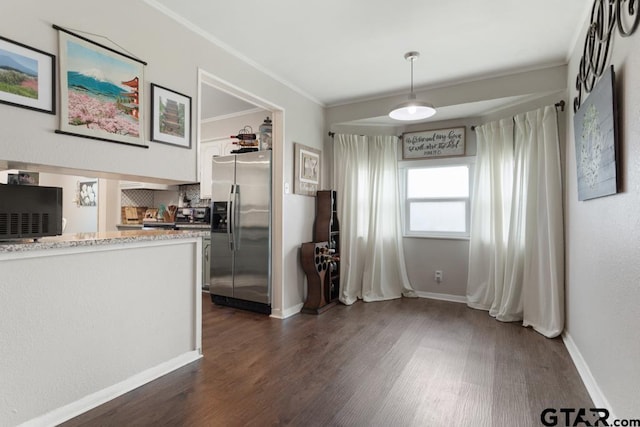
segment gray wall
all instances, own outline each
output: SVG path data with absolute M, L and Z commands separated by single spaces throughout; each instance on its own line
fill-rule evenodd
M 640 405 L 640 368 L 638 362 L 640 354 L 640 244 L 640 223 L 638 212 L 640 205 L 640 79 L 640 30 L 631 37 L 626 39 L 616 35 L 612 46 L 613 52 L 611 63 L 615 66 L 619 119 L 619 169 L 622 181 L 622 190 L 620 194 L 582 202 L 578 202 L 573 121 L 574 115 L 571 107 L 566 115 L 566 188 L 565 193 L 567 318 L 566 333 L 585 362 L 584 371 L 592 375 L 593 383 L 603 395 L 601 401 L 608 404 L 618 418 L 638 418 Z M 573 88 L 583 48 L 584 35 L 587 27 L 586 22 L 570 59 L 567 86 L 571 88 L 569 101 L 573 102 L 576 92 Z

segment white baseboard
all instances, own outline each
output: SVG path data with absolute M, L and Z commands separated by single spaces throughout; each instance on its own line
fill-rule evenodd
M 415 291 L 417 295 L 421 298 L 433 299 L 446 301 L 466 304 L 467 300 L 466 296 L 446 294 L 428 292 L 420 291 Z
M 54 426 L 58 425 L 120 396 L 143 385 L 201 358 L 202 356 L 199 350 L 195 350 L 181 355 L 154 367 L 141 372 L 123 381 L 91 394 L 83 398 L 38 417 L 30 420 L 20 425 L 20 427 L 31 427 Z
M 563 341 L 573 362 L 576 367 L 581 378 L 593 402 L 595 407 L 608 409 L 610 413 L 610 419 L 617 419 L 610 404 L 602 391 L 598 385 L 588 365 L 584 359 L 579 349 L 568 332 L 566 330 L 562 335 Z
M 271 317 L 279 319 L 285 319 L 294 315 L 298 314 L 301 310 L 304 304 L 305 303 L 300 303 L 296 305 L 288 308 L 283 311 L 284 310 L 276 310 L 272 311 Z

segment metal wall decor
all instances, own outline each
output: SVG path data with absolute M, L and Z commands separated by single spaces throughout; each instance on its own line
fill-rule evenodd
M 640 22 L 640 0 L 595 0 L 591 13 L 590 25 L 585 38 L 585 42 L 576 80 L 577 95 L 574 99 L 573 108 L 575 113 L 579 109 L 582 101 L 583 91 L 587 94 L 591 92 L 597 81 L 607 69 L 612 37 L 616 28 L 622 37 L 628 37 L 636 31 Z

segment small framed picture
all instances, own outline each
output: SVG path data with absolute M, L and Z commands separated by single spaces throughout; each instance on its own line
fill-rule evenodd
M 320 161 L 321 151 L 298 143 L 294 143 L 294 171 L 295 175 L 294 184 L 294 193 L 304 195 L 315 196 L 320 184 Z
M 151 120 L 151 140 L 157 142 L 179 146 L 185 148 L 191 148 L 191 99 L 190 97 L 152 83 L 151 86 L 151 107 L 152 111 Z
M 55 114 L 55 56 L 0 36 L 0 103 L 6 104 L 38 111 Z
M 80 182 L 80 180 L 77 184 L 77 205 L 80 207 L 88 206 L 93 207 L 97 206 L 98 200 L 98 182 L 94 181 Z

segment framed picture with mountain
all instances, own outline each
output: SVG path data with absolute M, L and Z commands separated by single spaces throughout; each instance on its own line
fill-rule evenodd
M 0 36 L 0 103 L 6 104 L 38 111 L 55 114 L 55 56 Z
M 144 83 L 144 67 L 146 63 L 136 58 L 90 40 L 60 27 L 54 26 L 59 32 L 60 94 L 60 128 L 55 132 L 93 139 L 115 142 L 147 148 L 143 132 L 145 112 Z

